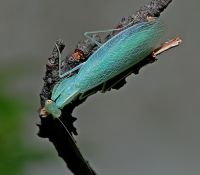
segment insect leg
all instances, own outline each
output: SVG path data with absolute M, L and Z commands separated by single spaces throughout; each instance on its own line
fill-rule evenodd
M 96 40 L 93 36 L 90 36 L 90 34 L 95 34 L 99 32 L 94 32 L 96 31 L 92 32 L 85 32 L 84 35 L 86 38 L 90 40 L 94 43 L 95 43 L 99 48 L 102 44 Z
M 81 94 L 78 98 L 81 100 L 91 95 L 96 93 L 98 91 L 92 91 L 89 93 L 85 93 Z
M 81 68 L 85 63 L 84 61 L 83 63 L 82 63 L 78 65 L 72 69 L 68 71 L 61 75 L 62 74 L 59 75 L 61 79 L 62 78 L 66 76 L 69 75 L 75 71 Z
M 62 62 L 61 55 L 59 48 L 57 44 L 55 44 L 58 51 L 58 53 L 59 57 L 58 55 L 59 63 L 59 77 L 62 78 L 66 76 L 71 74 L 73 72 L 79 69 L 80 69 L 80 68 L 85 62 L 82 63 L 72 69 L 68 71 L 63 74 L 61 72 L 61 68 L 62 64 L 61 66 Z
M 98 31 L 86 32 L 85 31 L 84 36 L 89 39 L 93 42 L 100 47 L 102 44 L 103 43 L 99 43 L 97 40 L 93 39 L 95 38 L 89 35 L 93 34 L 106 33 L 110 32 L 119 31 L 125 28 L 126 27 L 128 26 L 125 26 L 120 28 L 114 29 L 100 30 Z

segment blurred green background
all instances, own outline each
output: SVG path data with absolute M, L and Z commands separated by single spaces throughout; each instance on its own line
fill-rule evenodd
M 199 9 L 200 1 L 196 0 L 186 1 L 175 0 L 163 14 L 162 18 L 167 27 L 165 39 L 170 39 L 180 34 L 184 41 L 183 45 L 160 56 L 159 61 L 142 69 L 139 76 L 129 76 L 127 85 L 118 91 L 114 91 L 104 94 L 98 94 L 89 98 L 85 103 L 75 110 L 74 115 L 79 118 L 76 124 L 79 134 L 77 138 L 78 144 L 86 157 L 99 174 L 112 175 L 130 174 L 143 175 L 189 175 L 200 175 L 200 169 L 200 130 L 199 105 L 200 89 L 199 68 L 200 62 L 198 50 L 199 46 L 200 16 Z M 132 15 L 140 6 L 151 0 L 104 0 L 100 1 L 90 0 L 60 0 L 56 1 L 50 0 L 14 0 L 1 1 L 0 12 L 0 34 L 1 38 L 0 73 L 0 174 L 5 175 L 63 175 L 70 174 L 62 160 L 58 158 L 55 150 L 48 140 L 38 138 L 36 123 L 38 119 L 37 111 L 39 107 L 39 94 L 43 84 L 42 78 L 45 71 L 45 64 L 56 39 L 61 38 L 65 40 L 67 45 L 65 52 L 72 50 L 85 31 L 90 31 L 111 28 L 124 16 Z

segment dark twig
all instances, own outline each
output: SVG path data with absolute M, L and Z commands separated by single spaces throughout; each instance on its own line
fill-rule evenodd
M 76 118 L 72 117 L 72 113 L 75 107 L 79 105 L 87 99 L 79 100 L 78 99 L 70 104 L 64 107 L 62 111 L 62 115 L 60 118 L 61 122 L 57 119 L 53 119 L 52 115 L 45 116 L 42 112 L 40 115 L 41 123 L 37 125 L 39 126 L 39 131 L 38 135 L 43 138 L 48 138 L 52 142 L 55 147 L 57 151 L 59 156 L 65 161 L 69 169 L 76 175 L 94 175 L 96 174 L 92 169 L 88 163 L 83 157 L 80 152 L 73 138 L 72 132 L 75 136 L 77 133 L 76 128 L 72 125 Z M 132 25 L 138 22 L 145 21 L 147 20 L 147 17 L 156 17 L 160 16 L 161 12 L 165 9 L 172 0 L 153 0 L 141 8 L 136 13 L 136 14 L 127 18 L 123 18 L 120 22 L 115 28 L 119 28 L 125 26 L 131 22 Z M 58 74 L 58 52 L 55 46 L 51 56 L 48 60 L 48 64 L 46 66 L 46 71 L 44 79 L 44 85 L 40 94 L 41 108 L 43 108 L 45 101 L 51 97 L 52 90 L 55 84 L 60 81 Z M 84 41 L 79 42 L 74 52 L 67 56 L 63 63 L 62 71 L 67 71 L 76 66 L 87 59 L 97 48 L 95 44 L 87 40 L 82 40 Z M 107 84 L 116 84 L 111 88 L 116 89 L 121 88 L 126 82 L 125 78 L 132 73 L 138 74 L 140 69 L 147 64 L 152 63 L 156 60 L 154 59 L 151 55 L 133 67 L 119 75 L 111 80 L 109 80 Z M 110 38 L 117 34 L 113 32 L 108 34 L 105 38 L 101 38 L 97 35 L 93 37 L 98 37 L 100 42 L 106 42 Z M 62 40 L 58 40 L 56 43 L 58 46 L 61 53 L 65 46 Z M 102 89 L 101 85 L 90 91 L 94 93 Z M 62 125 L 66 126 L 67 132 Z

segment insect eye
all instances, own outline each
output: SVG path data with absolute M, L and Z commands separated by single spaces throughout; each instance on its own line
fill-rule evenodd
M 51 100 L 47 100 L 47 102 L 49 105 L 52 101 Z

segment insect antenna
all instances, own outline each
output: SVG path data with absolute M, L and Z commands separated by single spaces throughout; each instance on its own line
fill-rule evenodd
M 75 143 L 76 143 L 75 139 L 74 139 L 69 131 L 66 126 L 59 117 L 58 119 L 57 117 L 58 120 L 61 124 L 70 137 L 73 141 Z
M 59 117 L 58 119 L 57 117 L 58 120 L 61 124 L 69 136 L 74 145 L 76 145 L 76 141 L 75 140 L 70 133 L 66 126 Z M 80 149 L 75 150 L 78 152 L 81 157 L 81 158 L 85 163 L 86 164 L 88 169 L 89 169 L 91 175 L 95 175 L 94 174 L 91 168 L 88 163 L 83 157 L 80 151 L 78 150 Z
M 61 77 L 61 76 L 62 72 L 61 74 L 62 70 L 61 71 L 62 63 L 60 50 L 57 44 L 57 42 L 55 45 L 58 52 L 58 56 L 59 66 L 59 77 Z

